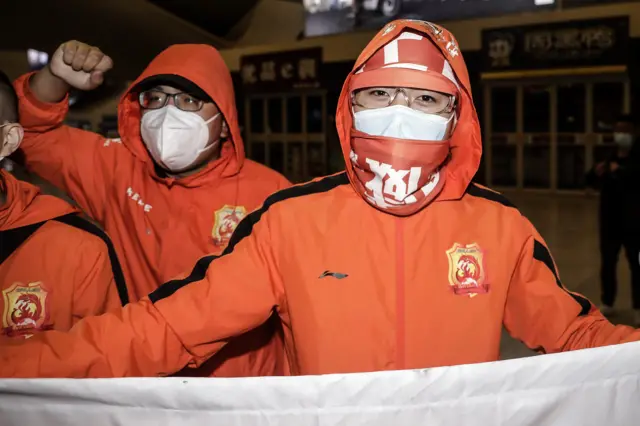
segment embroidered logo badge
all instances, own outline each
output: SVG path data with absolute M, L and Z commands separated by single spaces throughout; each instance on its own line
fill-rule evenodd
M 241 220 L 246 216 L 247 212 L 246 208 L 243 206 L 234 206 L 226 205 L 215 212 L 215 220 L 212 232 L 212 236 L 215 246 L 225 246 L 229 241 L 235 229 Z
M 36 282 L 26 285 L 19 283 L 15 283 L 10 287 L 2 292 L 4 301 L 3 324 L 3 332 L 8 335 L 22 335 L 29 334 L 37 330 L 42 330 L 49 327 L 45 325 L 48 318 L 48 293 L 44 288 L 42 282 Z
M 447 251 L 449 266 L 449 282 L 455 294 L 460 295 L 466 295 L 472 297 L 489 292 L 489 285 L 486 279 L 486 273 L 484 263 L 484 253 L 478 244 L 474 243 L 465 246 L 456 242 L 452 248 Z

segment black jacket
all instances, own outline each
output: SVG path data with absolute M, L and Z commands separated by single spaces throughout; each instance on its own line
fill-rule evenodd
M 605 171 L 600 177 L 596 173 L 596 166 L 587 173 L 586 180 L 587 185 L 600 190 L 601 194 L 600 201 L 600 220 L 601 230 L 605 231 L 640 232 L 640 147 L 636 146 L 627 157 L 614 156 L 606 161 Z M 620 167 L 614 171 L 611 170 L 611 163 L 617 163 Z

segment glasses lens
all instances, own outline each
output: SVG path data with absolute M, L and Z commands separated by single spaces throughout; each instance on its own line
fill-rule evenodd
M 426 91 L 412 90 L 409 94 L 411 101 L 409 106 L 413 109 L 429 114 L 438 114 L 444 112 L 452 103 L 452 97 L 448 95 L 436 92 Z
M 203 101 L 192 96 L 186 93 L 181 93 L 175 96 L 176 106 L 180 109 L 185 111 L 189 111 L 193 112 L 198 111 L 202 108 L 204 102 Z
M 389 106 L 395 93 L 395 89 L 383 88 L 367 88 L 356 91 L 354 99 L 356 104 L 365 108 L 373 109 L 378 108 L 383 108 Z
M 164 107 L 166 103 L 167 99 L 167 94 L 163 92 L 154 90 L 141 92 L 139 100 L 141 107 L 147 109 L 158 109 Z

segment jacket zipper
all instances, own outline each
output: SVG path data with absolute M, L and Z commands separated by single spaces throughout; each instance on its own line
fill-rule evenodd
M 405 340 L 405 278 L 404 255 L 404 223 L 402 218 L 396 218 L 396 296 L 396 368 L 400 370 L 405 368 L 405 351 L 406 347 Z

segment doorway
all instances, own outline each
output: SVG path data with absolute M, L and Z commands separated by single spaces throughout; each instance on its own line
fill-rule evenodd
M 510 81 L 486 81 L 484 88 L 484 97 L 485 179 L 488 184 L 497 187 L 552 191 L 580 191 L 585 189 L 585 175 L 593 164 L 610 156 L 615 150 L 612 132 L 613 125 L 620 114 L 630 112 L 630 85 L 626 75 L 612 75 L 604 79 L 587 79 L 571 78 L 550 80 Z

